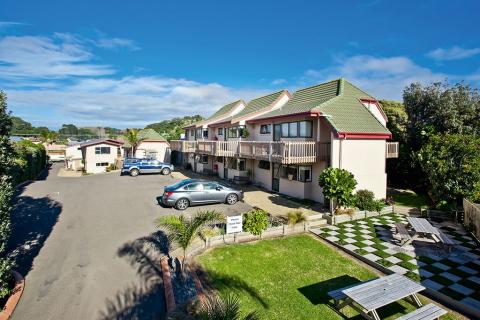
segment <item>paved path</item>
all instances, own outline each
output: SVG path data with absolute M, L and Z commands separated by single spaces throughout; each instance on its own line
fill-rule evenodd
M 163 192 L 163 186 L 179 181 L 169 176 L 144 175 L 134 178 L 113 173 L 71 178 L 56 176 L 62 164 L 55 164 L 46 179 L 37 181 L 25 187 L 19 196 L 17 208 L 13 213 L 14 240 L 10 244 L 17 254 L 17 269 L 27 277 L 25 291 L 13 316 L 13 320 L 26 319 L 146 319 L 161 318 L 164 313 L 163 288 L 157 261 L 162 254 L 164 235 L 155 228 L 154 220 L 162 215 L 180 213 L 173 209 L 159 207 L 155 198 Z M 221 204 L 190 208 L 191 213 L 201 209 L 230 210 L 230 214 L 250 208 L 241 202 L 233 207 Z

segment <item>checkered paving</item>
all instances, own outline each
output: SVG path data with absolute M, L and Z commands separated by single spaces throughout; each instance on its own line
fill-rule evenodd
M 430 221 L 435 227 L 439 228 L 456 243 L 450 253 L 435 242 L 422 239 L 414 241 L 410 244 L 402 247 L 398 245 L 394 224 L 399 222 L 407 224 L 406 217 L 401 215 L 390 214 L 371 218 L 343 223 L 336 226 L 329 226 L 311 231 L 324 238 L 358 254 L 393 271 L 404 275 L 469 306 L 480 310 L 480 249 L 473 239 L 469 237 L 462 226 L 447 222 L 438 223 Z

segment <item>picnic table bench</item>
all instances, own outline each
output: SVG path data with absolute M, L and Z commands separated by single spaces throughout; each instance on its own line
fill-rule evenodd
M 340 310 L 348 305 L 360 313 L 364 318 L 372 320 L 380 320 L 377 309 L 404 298 L 411 297 L 413 301 L 418 307 L 423 307 L 416 293 L 425 289 L 423 286 L 400 274 L 393 274 L 391 275 L 375 279 L 351 286 L 336 290 L 331 291 L 327 294 L 332 297 L 338 310 Z M 406 318 L 409 319 L 416 319 L 414 318 Z
M 403 224 L 399 223 L 395 223 L 395 228 L 396 226 L 397 233 L 400 239 L 400 243 L 402 244 L 408 241 L 412 238 L 407 229 Z
M 439 230 L 439 233 L 434 237 L 438 238 L 439 242 L 440 242 L 446 247 L 448 251 L 450 251 L 452 246 L 455 245 L 455 242 L 446 234 Z
M 446 314 L 448 312 L 447 311 L 431 303 L 429 304 L 424 306 L 406 315 L 400 317 L 395 320 L 432 320 L 437 319 L 441 316 Z

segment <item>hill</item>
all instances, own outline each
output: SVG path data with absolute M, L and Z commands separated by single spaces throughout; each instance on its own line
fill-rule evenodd
M 184 127 L 193 123 L 203 120 L 203 117 L 199 115 L 195 115 L 193 116 L 186 116 L 182 118 L 174 118 L 169 120 L 165 120 L 160 122 L 147 125 L 145 128 L 150 128 L 155 130 L 169 141 L 172 140 L 180 139 L 180 135 L 184 132 Z

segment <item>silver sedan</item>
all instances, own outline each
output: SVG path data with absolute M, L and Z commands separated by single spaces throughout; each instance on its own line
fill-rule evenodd
M 160 200 L 164 205 L 174 207 L 179 210 L 185 210 L 191 205 L 199 204 L 220 203 L 226 203 L 232 205 L 238 201 L 243 199 L 243 191 L 216 182 L 193 179 L 186 179 L 165 188 Z

